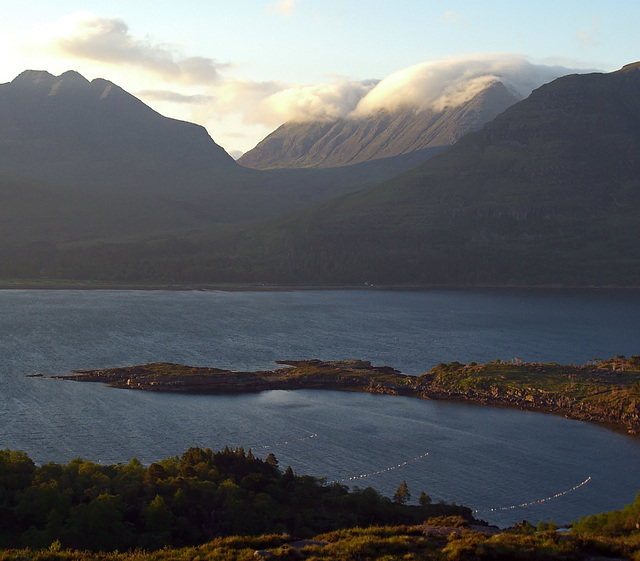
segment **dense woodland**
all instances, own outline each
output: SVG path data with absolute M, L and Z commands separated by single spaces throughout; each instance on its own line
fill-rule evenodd
M 423 493 L 420 506 L 407 506 L 408 491 L 402 483 L 393 501 L 371 488 L 349 491 L 347 486 L 325 482 L 310 476 L 298 476 L 289 468 L 281 470 L 273 453 L 263 460 L 241 449 L 214 452 L 191 447 L 180 457 L 173 457 L 145 467 L 135 458 L 126 464 L 102 465 L 76 458 L 66 465 L 50 463 L 38 467 L 24 452 L 0 450 L 0 548 L 20 547 L 43 548 L 57 541 L 64 548 L 99 551 L 125 550 L 138 548 L 151 549 L 199 544 L 221 536 L 287 533 L 299 537 L 308 537 L 342 528 L 383 524 L 419 523 L 430 516 L 455 515 L 467 520 L 472 519 L 470 509 L 452 505 L 432 505 Z
M 215 452 L 192 447 L 185 454 L 143 467 L 135 458 L 128 463 L 104 466 L 78 459 L 65 464 L 35 465 L 25 453 L 4 449 L 0 454 L 0 560 L 75 561 L 94 559 L 115 561 L 214 560 L 226 561 L 265 558 L 296 560 L 368 560 L 575 559 L 615 558 L 640 560 L 640 493 L 633 504 L 616 511 L 584 518 L 574 523 L 570 533 L 560 533 L 552 520 L 534 525 L 526 521 L 502 532 L 475 525 L 468 509 L 452 505 L 432 505 L 426 493 L 421 493 L 418 506 L 408 506 L 409 490 L 403 481 L 392 501 L 370 488 L 349 492 L 345 486 L 325 483 L 312 477 L 295 475 L 290 468 L 281 471 L 273 454 L 262 460 L 240 449 Z

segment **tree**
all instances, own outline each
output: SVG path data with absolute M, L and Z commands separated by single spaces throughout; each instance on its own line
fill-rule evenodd
M 275 455 L 271 452 L 271 454 L 270 452 L 265 460 L 265 463 L 276 468 L 277 468 L 279 464 L 277 459 Z
M 406 481 L 403 480 L 399 487 L 395 493 L 393 500 L 396 504 L 405 504 L 411 497 Z
M 420 494 L 419 501 L 420 506 L 425 507 L 431 504 L 432 500 L 430 496 L 426 494 L 423 489 Z
M 173 515 L 162 496 L 156 494 L 154 500 L 147 506 L 143 510 L 143 514 L 146 530 L 155 534 L 164 534 L 169 535 L 170 533 Z

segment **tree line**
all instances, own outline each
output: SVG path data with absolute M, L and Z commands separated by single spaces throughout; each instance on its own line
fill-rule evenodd
M 372 488 L 350 490 L 347 486 L 306 475 L 296 475 L 290 467 L 282 471 L 274 454 L 270 454 L 263 460 L 240 448 L 214 452 L 209 449 L 190 448 L 184 454 L 144 466 L 135 458 L 125 464 L 101 465 L 77 458 L 66 464 L 48 463 L 38 467 L 25 453 L 6 449 L 0 452 L 0 548 L 44 548 L 56 543 L 65 548 L 99 551 L 164 548 L 200 544 L 221 536 L 288 533 L 297 537 L 306 537 L 342 528 L 380 524 L 420 523 L 428 517 L 457 515 L 472 519 L 469 508 L 444 504 L 432 505 L 422 499 L 419 507 L 405 504 L 409 496 L 405 482 L 401 486 L 402 492 L 391 501 Z

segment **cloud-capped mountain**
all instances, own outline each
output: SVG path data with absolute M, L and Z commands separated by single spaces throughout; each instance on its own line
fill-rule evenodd
M 246 242 L 251 254 L 272 255 L 271 264 L 262 266 L 279 282 L 426 284 L 459 285 L 638 285 L 640 281 L 640 246 L 637 241 L 640 219 L 640 62 L 615 72 L 565 76 L 543 86 L 487 124 L 482 130 L 465 136 L 458 143 L 416 169 L 380 185 L 345 196 L 256 233 Z
M 520 99 L 500 82 L 494 82 L 478 93 L 471 99 L 457 105 L 437 109 L 406 107 L 391 109 L 379 109 L 372 114 L 329 120 L 324 119 L 304 122 L 288 122 L 281 126 L 238 160 L 241 165 L 258 169 L 311 167 L 329 167 L 351 165 L 384 158 L 413 155 L 412 161 L 424 160 L 457 141 L 464 135 L 478 129 Z

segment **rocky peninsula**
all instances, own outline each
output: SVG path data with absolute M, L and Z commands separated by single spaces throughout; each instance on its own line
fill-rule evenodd
M 482 365 L 476 363 L 462 364 L 458 362 L 442 363 L 421 376 L 408 376 L 388 366 L 373 366 L 367 361 L 355 360 L 347 361 L 295 360 L 276 361 L 282 367 L 271 370 L 248 372 L 162 363 L 98 370 L 76 371 L 69 375 L 55 377 L 67 380 L 99 382 L 113 387 L 151 391 L 212 394 L 259 392 L 269 390 L 313 389 L 354 391 L 442 400 L 451 400 L 559 414 L 569 418 L 597 423 L 612 429 L 634 435 L 640 435 L 640 356 L 618 356 L 609 360 L 592 361 L 584 366 L 531 363 L 495 361 Z

